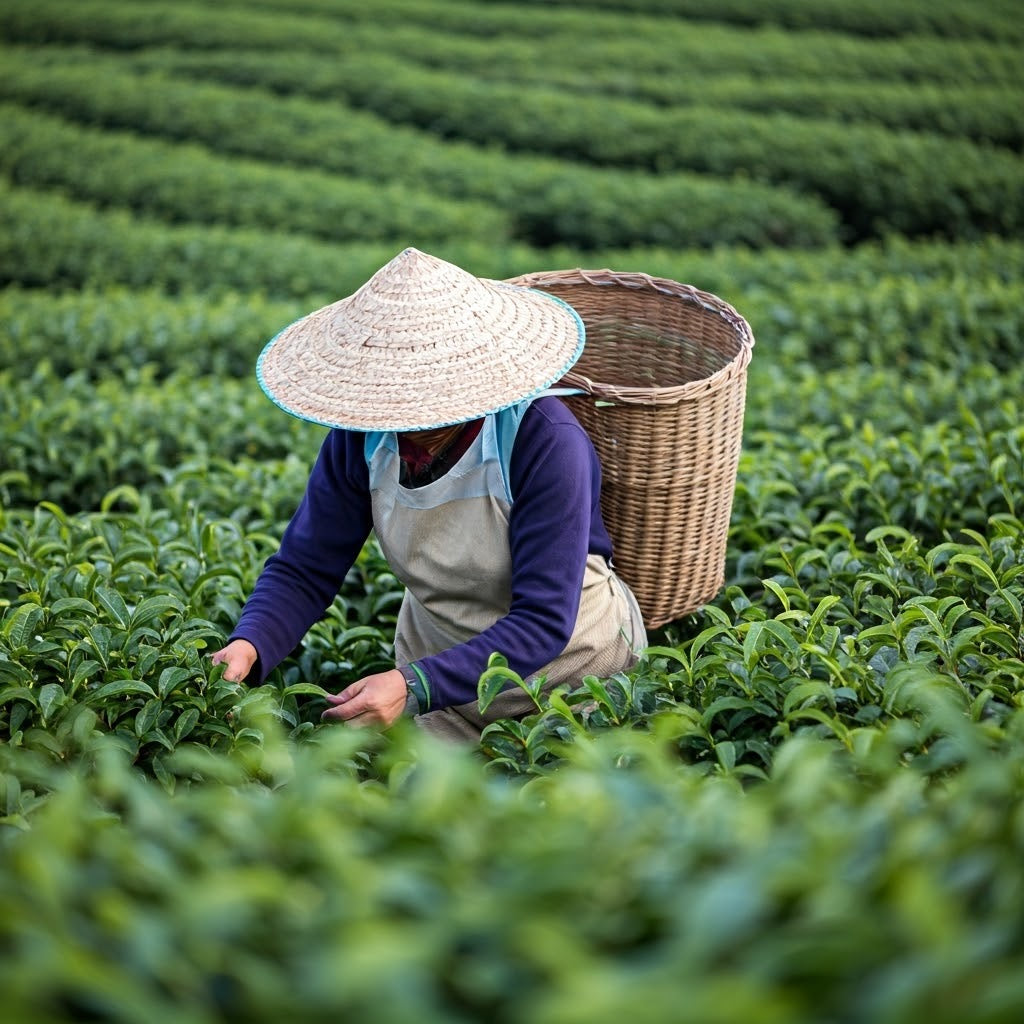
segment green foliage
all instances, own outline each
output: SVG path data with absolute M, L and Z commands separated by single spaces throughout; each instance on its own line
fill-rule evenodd
M 0 96 L 57 111 L 62 117 L 173 139 L 199 141 L 219 152 L 265 159 L 270 152 L 283 164 L 429 191 L 436 195 L 479 200 L 503 208 L 511 218 L 514 237 L 532 245 L 566 244 L 588 250 L 605 246 L 673 243 L 683 238 L 689 246 L 737 243 L 755 245 L 820 245 L 836 238 L 836 217 L 819 199 L 757 182 L 681 174 L 664 176 L 523 155 L 439 139 L 433 132 L 392 125 L 364 111 L 296 97 L 277 97 L 260 91 L 197 83 L 159 73 L 131 74 L 120 60 L 81 52 L 48 66 L 32 51 L 7 50 L 4 54 L 6 75 L 0 82 Z
M 61 379 L 42 361 L 28 378 L 17 382 L 9 371 L 0 372 L 0 387 L 4 389 L 5 443 L 0 459 L 0 494 L 11 505 L 30 505 L 45 499 L 71 510 L 97 508 L 106 494 L 119 486 L 142 490 L 165 483 L 168 469 L 193 463 L 208 468 L 239 460 L 280 460 L 292 455 L 309 466 L 325 431 L 301 421 L 274 415 L 273 408 L 251 380 L 199 378 L 180 370 L 158 382 L 146 371 L 121 378 L 109 376 L 96 383 L 79 371 Z
M 197 145 L 165 143 L 128 134 L 78 127 L 58 119 L 5 104 L 0 111 L 0 168 L 13 184 L 62 188 L 67 194 L 107 207 L 122 208 L 169 223 L 223 224 L 306 234 L 333 242 L 404 239 L 428 250 L 448 239 L 501 242 L 511 229 L 506 216 L 496 208 L 479 202 L 457 202 L 414 191 L 407 186 L 343 180 L 320 171 L 276 167 L 250 160 L 220 157 Z
M 175 759 L 176 771 L 229 783 L 195 785 L 171 798 L 129 769 L 116 750 L 99 748 L 92 767 L 59 776 L 27 764 L 17 750 L 0 752 L 6 779 L 22 776 L 26 787 L 6 790 L 9 805 L 30 805 L 41 786 L 54 790 L 23 832 L 10 828 L 0 849 L 0 940 L 7 952 L 0 968 L 7 1012 L 24 1019 L 71 1020 L 86 1014 L 114 1020 L 477 1020 L 612 1023 L 628 1012 L 650 1021 L 674 1019 L 682 1004 L 699 1020 L 774 1022 L 935 1020 L 938 1024 L 1011 1019 L 1022 1004 L 1016 956 L 1022 940 L 1016 881 L 1022 848 L 1015 815 L 1021 796 L 1020 774 L 977 752 L 969 725 L 959 739 L 968 761 L 957 777 L 933 786 L 913 767 L 897 769 L 901 741 L 868 757 L 809 740 L 789 743 L 766 784 L 744 791 L 731 780 L 678 771 L 651 737 L 606 734 L 576 747 L 562 773 L 519 789 L 482 774 L 470 758 L 401 736 L 380 751 L 379 781 L 361 782 L 362 736 L 340 730 L 295 750 L 268 739 L 273 783 L 244 785 L 244 758 Z M 892 770 L 871 786 L 857 779 L 859 765 L 889 761 Z
M 625 0 L 517 5 L 430 0 L 241 0 L 225 5 L 127 0 L 1 2 L 3 48 L 0 209 L 0 971 L 4 1013 L 13 1020 L 617 1022 L 624 1019 L 806 1024 L 1001 1024 L 1024 1016 L 1020 883 L 1024 721 L 1024 446 L 1020 155 L 971 141 L 1021 145 L 1020 17 L 1012 3 Z M 283 415 L 259 393 L 251 368 L 263 343 L 295 317 L 353 291 L 378 267 L 419 238 L 440 256 L 494 279 L 555 267 L 606 266 L 683 280 L 735 303 L 757 335 L 722 593 L 704 608 L 660 629 L 633 670 L 546 692 L 495 655 L 479 682 L 483 703 L 511 684 L 532 696 L 532 714 L 494 723 L 468 751 L 438 746 L 403 721 L 382 732 L 321 724 L 324 695 L 393 664 L 393 630 L 404 591 L 371 537 L 323 618 L 260 687 L 226 682 L 212 662 L 298 501 L 323 431 Z M 841 247 L 837 214 L 854 230 L 877 240 Z M 629 169 L 701 165 L 701 174 Z M 751 179 L 798 182 L 806 196 Z
M 864 36 L 873 39 L 920 34 L 959 39 L 1022 40 L 1022 31 L 1011 1 L 1003 0 L 956 0 L 937 6 L 927 0 L 903 0 L 896 4 L 878 0 L 851 5 L 840 0 L 820 0 L 810 5 L 803 0 L 772 0 L 754 5 L 738 0 L 588 0 L 588 8 L 649 15 L 664 14 L 682 18 L 747 26 L 775 26 L 802 31 L 817 29 Z M 553 0 L 525 0 L 530 5 L 547 6 Z M 326 0 L 321 6 L 329 6 L 334 0 Z
M 118 283 L 133 288 L 157 287 L 171 293 L 197 290 L 267 291 L 273 295 L 296 296 L 319 294 L 361 273 L 363 268 L 377 268 L 396 254 L 395 244 L 356 244 L 343 248 L 303 236 L 215 226 L 171 225 L 135 218 L 126 211 L 99 211 L 87 204 L 75 202 L 60 194 L 10 187 L 0 182 L 0 212 L 7 228 L 0 240 L 0 283 L 59 289 Z M 39 246 L 40 237 L 49 240 L 47 246 Z M 442 247 L 442 252 L 462 246 Z
M 897 746 L 901 760 L 921 759 L 923 770 L 941 774 L 957 766 L 962 753 L 954 753 L 968 718 L 985 726 L 971 742 L 999 745 L 1024 702 L 1024 523 L 1006 515 L 992 522 L 993 540 L 969 530 L 963 542 L 945 542 L 924 553 L 911 533 L 891 524 L 873 530 L 860 548 L 848 530 L 831 522 L 815 529 L 806 543 L 788 538 L 762 547 L 756 562 L 763 575 L 748 587 L 730 586 L 719 602 L 692 618 L 688 637 L 673 647 L 653 645 L 637 670 L 603 681 L 588 676 L 576 691 L 557 690 L 548 698 L 499 663 L 480 679 L 482 701 L 510 680 L 535 694 L 538 712 L 522 720 L 489 725 L 481 743 L 495 766 L 517 773 L 546 774 L 565 754 L 566 746 L 596 731 L 637 727 L 672 745 L 686 762 L 731 776 L 765 778 L 771 770 L 778 745 L 796 734 L 833 740 L 869 765 L 872 750 Z
M 937 413 L 956 406 L 957 379 L 942 374 L 951 369 L 984 375 L 987 361 L 1008 372 L 1016 367 L 1024 270 L 1024 244 L 990 237 L 982 243 L 941 244 L 888 241 L 886 245 L 798 252 L 719 247 L 712 251 L 652 249 L 609 250 L 593 254 L 589 265 L 644 272 L 686 282 L 720 295 L 743 294 L 743 312 L 756 329 L 759 351 L 772 353 L 750 367 L 757 386 L 748 390 L 748 415 L 759 428 L 761 412 L 785 386 L 800 388 L 803 415 L 832 422 L 831 408 L 872 401 L 879 387 L 877 378 L 866 388 L 851 377 L 842 403 L 832 403 L 830 394 L 844 386 L 839 378 L 818 389 L 812 374 L 866 362 L 877 375 L 897 365 L 914 378 L 909 387 L 885 372 L 890 406 L 885 415 L 932 421 Z M 206 292 L 174 295 L 106 286 L 65 293 L 12 286 L 0 292 L 0 367 L 30 367 L 47 360 L 57 375 L 121 376 L 148 366 L 158 379 L 186 366 L 196 373 L 249 377 L 262 343 L 303 313 L 354 289 L 394 251 L 356 246 L 322 247 L 277 250 L 264 278 L 253 273 L 258 291 L 224 291 L 233 271 L 210 261 L 205 278 L 187 283 Z M 459 254 L 467 268 L 485 277 L 512 276 L 544 265 L 570 267 L 581 257 L 568 249 L 542 253 L 518 248 L 497 252 L 469 246 Z M 119 248 L 130 248 L 136 225 L 87 215 L 86 208 L 33 194 L 31 222 L 47 228 L 68 247 L 74 244 L 61 219 L 106 230 Z M 282 266 L 294 272 L 296 287 L 305 274 L 315 279 L 322 291 L 286 300 L 270 300 L 262 293 L 279 287 Z M 193 234 L 193 259 L 209 235 Z M 307 252 L 308 259 L 287 264 L 290 253 Z M 27 247 L 21 252 L 29 265 L 39 260 Z M 761 386 L 760 374 L 779 376 Z M 165 267 L 157 276 L 183 273 Z
M 635 167 L 662 173 L 685 170 L 720 176 L 741 174 L 756 181 L 791 187 L 822 198 L 835 209 L 854 238 L 874 237 L 889 229 L 908 235 L 966 236 L 995 232 L 1016 235 L 1024 221 L 1024 207 L 1018 202 L 1024 165 L 1016 155 L 933 134 L 906 135 L 876 126 L 803 116 L 797 119 L 769 106 L 755 113 L 697 106 L 664 109 L 620 99 L 566 93 L 558 89 L 453 77 L 447 71 L 410 68 L 404 61 L 373 55 L 332 62 L 320 73 L 317 89 L 321 95 L 341 98 L 382 117 L 448 137 L 556 156 L 588 165 Z M 310 72 L 306 59 L 232 53 L 182 57 L 159 55 L 156 64 L 173 72 L 184 72 L 302 92 L 309 90 Z M 1019 104 L 1013 104 L 1014 116 L 1019 119 Z
M 262 345 L 283 327 L 308 311 L 304 302 L 270 300 L 259 292 L 169 296 L 157 289 L 146 292 L 108 286 L 98 290 L 57 293 L 48 290 L 11 287 L 0 292 L 0 365 L 8 368 L 29 367 L 48 380 L 44 360 L 58 378 L 77 373 L 95 383 L 109 377 L 126 378 L 143 370 L 158 381 L 183 370 L 200 377 L 251 378 L 255 359 Z
M 30 6 L 11 4 L 0 10 L 5 39 L 33 44 L 88 43 L 120 51 L 167 44 L 186 49 L 298 49 L 312 54 L 397 53 L 414 62 L 434 60 L 446 44 L 456 62 L 490 44 L 492 54 L 510 54 L 528 63 L 665 71 L 675 74 L 688 67 L 704 77 L 745 66 L 758 73 L 793 74 L 832 79 L 839 75 L 892 80 L 1021 81 L 1016 45 L 1023 35 L 1013 0 L 957 0 L 938 8 L 924 0 L 883 5 L 878 1 L 851 9 L 840 0 L 809 5 L 802 0 L 781 0 L 752 7 L 741 0 L 718 4 L 711 0 L 599 0 L 578 10 L 546 0 L 531 0 L 529 15 L 504 3 L 465 3 L 458 0 L 378 0 L 371 9 L 338 0 L 245 0 L 244 7 L 203 7 L 166 0 L 147 0 L 153 18 L 132 17 L 130 1 L 81 0 L 70 8 L 56 0 L 42 0 Z M 799 32 L 778 31 L 789 21 Z
M 400 584 L 382 571 L 382 558 L 375 544 L 368 545 L 345 588 L 295 658 L 288 660 L 265 687 L 253 689 L 223 680 L 208 656 L 224 644 L 265 559 L 277 544 L 268 535 L 243 529 L 236 519 L 213 517 L 189 505 L 160 508 L 125 486 L 107 496 L 102 512 L 72 516 L 54 504 L 42 502 L 31 516 L 9 516 L 0 528 L 0 735 L 5 743 L 65 761 L 88 752 L 97 732 L 111 736 L 138 767 L 174 788 L 167 757 L 186 744 L 206 750 L 232 750 L 242 744 L 261 748 L 263 735 L 247 713 L 270 715 L 299 735 L 311 727 L 308 697 L 324 693 L 322 684 L 337 679 L 336 692 L 350 679 L 394 664 L 390 638 L 380 630 L 402 594 Z M 360 586 L 359 579 L 372 574 L 373 587 Z M 130 512 L 113 510 L 123 502 L 133 506 Z

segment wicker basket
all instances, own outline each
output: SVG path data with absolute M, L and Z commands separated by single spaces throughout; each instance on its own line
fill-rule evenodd
M 586 394 L 565 399 L 591 437 L 603 465 L 602 512 L 613 543 L 616 568 L 636 594 L 648 628 L 655 628 L 694 610 L 714 597 L 723 586 L 725 554 L 741 443 L 747 371 L 754 339 L 748 324 L 730 305 L 713 295 L 673 281 L 636 273 L 569 270 L 526 274 L 512 282 L 547 291 L 573 305 L 585 323 L 587 338 L 584 354 L 560 385 L 580 389 Z

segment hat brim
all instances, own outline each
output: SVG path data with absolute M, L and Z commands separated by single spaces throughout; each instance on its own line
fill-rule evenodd
M 562 377 L 582 355 L 586 329 L 579 314 L 566 302 L 545 292 L 499 281 L 476 279 L 473 308 L 445 321 L 444 297 L 419 309 L 397 329 L 390 320 L 384 336 L 375 333 L 350 298 L 328 305 L 292 323 L 267 343 L 257 361 L 257 377 L 262 388 L 274 403 L 289 414 L 327 427 L 360 431 L 421 431 L 477 418 L 533 398 Z

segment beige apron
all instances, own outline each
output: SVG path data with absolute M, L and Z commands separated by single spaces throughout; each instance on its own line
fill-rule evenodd
M 366 444 L 375 534 L 391 569 L 406 588 L 397 623 L 395 638 L 396 663 L 403 664 L 444 651 L 477 635 L 508 613 L 512 596 L 508 530 L 511 503 L 509 466 L 516 433 L 529 402 L 486 417 L 480 432 L 459 462 L 438 480 L 413 490 L 400 486 L 397 438 L 394 433 L 368 434 Z M 564 651 L 535 674 L 546 676 L 546 689 L 563 682 L 576 686 L 585 674 L 607 677 L 632 665 L 647 642 L 642 619 L 634 596 L 601 556 L 591 554 L 586 563 L 580 605 L 574 631 Z M 517 687 L 502 692 L 481 716 L 476 701 L 419 715 L 416 724 L 434 733 L 476 739 L 486 724 L 499 718 L 522 715 L 534 708 L 530 697 Z

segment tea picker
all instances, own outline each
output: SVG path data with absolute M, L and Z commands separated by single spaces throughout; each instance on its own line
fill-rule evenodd
M 293 415 L 329 427 L 297 511 L 284 532 L 278 552 L 268 559 L 227 645 L 212 656 L 225 664 L 225 679 L 260 683 L 294 648 L 331 603 L 371 531 L 405 591 L 395 631 L 395 669 L 358 678 L 330 700 L 324 719 L 387 727 L 405 712 L 436 735 L 476 739 L 490 720 L 523 715 L 534 707 L 528 695 L 514 687 L 501 692 L 482 715 L 476 701 L 477 681 L 495 651 L 524 679 L 544 675 L 546 687 L 577 684 L 585 674 L 608 676 L 631 666 L 647 642 L 637 598 L 612 565 L 612 546 L 601 512 L 601 465 L 589 436 L 561 399 L 546 392 L 580 359 L 587 331 L 579 313 L 550 290 L 482 279 L 416 249 L 405 249 L 350 296 L 299 319 L 269 342 L 258 361 L 258 380 L 272 401 Z

